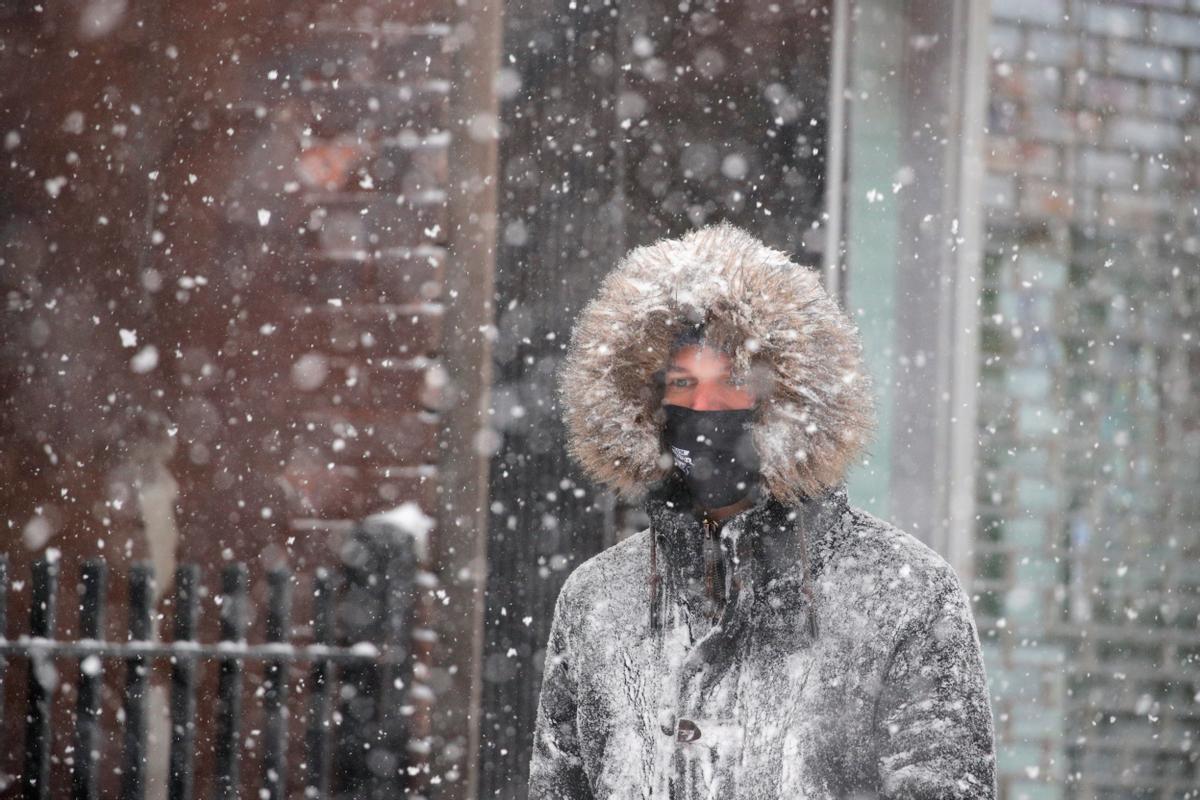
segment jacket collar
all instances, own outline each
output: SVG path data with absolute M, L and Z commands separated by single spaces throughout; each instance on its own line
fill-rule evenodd
M 773 580 L 787 576 L 811 579 L 819 573 L 842 535 L 841 517 L 849 508 L 845 482 L 840 482 L 816 497 L 804 497 L 794 505 L 786 505 L 759 488 L 752 506 L 726 519 L 720 527 L 720 537 L 740 561 L 751 560 L 746 566 L 756 586 L 769 589 Z M 660 569 L 687 603 L 703 597 L 705 573 L 705 532 L 701 517 L 681 476 L 674 470 L 653 484 L 647 493 L 645 507 L 658 548 Z M 807 558 L 808 576 L 801 576 L 801 566 Z

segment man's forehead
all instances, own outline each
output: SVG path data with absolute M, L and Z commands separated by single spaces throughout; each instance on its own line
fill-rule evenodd
M 718 350 L 706 347 L 691 346 L 682 349 L 672 355 L 668 362 L 667 371 L 671 372 L 688 371 L 690 367 L 699 366 L 710 369 L 717 368 L 728 370 L 731 366 L 732 362 L 728 355 Z

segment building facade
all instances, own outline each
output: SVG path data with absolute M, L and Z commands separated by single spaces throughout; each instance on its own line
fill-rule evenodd
M 850 481 L 851 500 L 922 538 L 953 563 L 973 596 L 993 697 L 1003 798 L 1192 798 L 1199 783 L 1200 547 L 1196 485 L 1200 181 L 1200 0 L 792 0 L 776 3 L 541 0 L 172 4 L 91 0 L 78 3 L 2 3 L 0 125 L 7 165 L 0 208 L 5 313 L 0 322 L 0 495 L 9 568 L 7 638 L 21 636 L 32 596 L 19 580 L 51 550 L 64 566 L 59 637 L 77 634 L 74 586 L 82 560 L 102 556 L 118 576 L 144 561 L 165 577 L 181 562 L 199 563 L 212 586 L 223 563 L 245 561 L 256 576 L 285 564 L 301 577 L 338 560 L 347 535 L 361 519 L 391 511 L 430 523 L 423 542 L 412 791 L 434 797 L 523 797 L 549 614 L 572 567 L 645 523 L 644 516 L 587 485 L 566 458 L 553 384 L 575 313 L 629 247 L 721 218 L 746 226 L 818 271 L 860 327 L 879 397 L 880 434 Z M 4 679 L 4 709 L 20 708 L 25 666 L 14 660 Z M 61 681 L 60 722 L 70 721 L 73 681 Z M 162 789 L 166 758 L 152 750 L 151 785 Z M 124 614 L 115 579 L 110 594 L 114 636 Z M 20 753 L 0 753 L 0 772 L 17 774 Z M 69 781 L 70 763 L 58 759 L 54 787 Z M 250 617 L 250 639 L 266 625 L 261 609 Z M 248 708 L 263 676 L 248 672 Z M 6 715 L 6 741 L 24 735 Z
M 109 565 L 109 635 L 124 636 L 126 576 L 135 563 L 149 562 L 157 575 L 155 637 L 168 635 L 174 567 L 187 562 L 201 566 L 201 640 L 216 641 L 220 569 L 239 560 L 250 570 L 249 641 L 261 641 L 267 617 L 264 575 L 282 565 L 296 576 L 295 636 L 312 636 L 310 588 L 316 568 L 339 563 L 348 534 L 359 520 L 402 506 L 422 531 L 423 602 L 457 612 L 429 615 L 415 637 L 421 654 L 410 695 L 421 709 L 412 744 L 414 790 L 470 794 L 477 740 L 469 722 L 478 694 L 485 460 L 477 445 L 487 384 L 496 143 L 491 75 L 498 60 L 497 7 L 443 2 L 157 3 L 97 0 L 83 3 L 4 3 L 2 35 L 4 171 L 1 205 L 5 311 L 0 324 L 0 496 L 9 576 L 7 638 L 28 632 L 31 563 L 56 556 L 62 572 L 57 638 L 78 636 L 77 579 L 85 559 L 103 557 Z M 55 696 L 52 795 L 67 791 L 77 665 L 63 663 L 49 679 Z M 150 689 L 148 792 L 166 791 L 166 686 L 155 678 Z M 261 664 L 245 673 L 245 724 L 237 743 L 250 760 L 260 745 Z M 207 786 L 214 743 L 211 702 L 199 706 L 197 787 Z M 22 709 L 27 663 L 14 658 L 6 674 L 4 709 Z M 102 724 L 118 727 L 119 670 L 111 670 Z M 0 755 L 7 784 L 21 771 L 22 752 L 14 745 Z M 4 741 L 23 742 L 22 716 L 4 715 Z M 200 696 L 216 697 L 216 671 L 204 667 Z M 245 767 L 244 796 L 256 796 L 257 768 Z M 104 761 L 118 758 L 121 737 L 104 738 Z

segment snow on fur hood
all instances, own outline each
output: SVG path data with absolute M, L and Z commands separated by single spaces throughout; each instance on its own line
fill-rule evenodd
M 633 250 L 607 279 L 578 321 L 561 379 L 571 450 L 591 476 L 631 498 L 644 496 L 651 526 L 580 564 L 568 577 L 557 600 L 546 653 L 528 785 L 533 800 L 633 800 L 899 798 L 995 798 L 993 725 L 979 642 L 968 598 L 952 567 L 926 544 L 849 503 L 842 475 L 864 447 L 871 425 L 871 403 L 854 330 L 811 273 L 732 225 L 721 224 Z M 659 442 L 651 375 L 661 367 L 680 321 L 707 321 L 706 331 L 734 353 L 735 366 L 772 387 L 754 433 L 768 490 L 715 531 L 698 523 L 681 479 L 658 459 Z M 722 596 L 718 615 L 712 609 L 714 569 Z M 660 556 L 661 582 L 651 582 L 653 552 Z
M 763 479 L 771 493 L 784 502 L 798 500 L 801 493 L 814 496 L 840 482 L 850 463 L 864 451 L 874 427 L 872 395 L 856 329 L 826 292 L 816 271 L 801 267 L 745 231 L 729 223 L 720 223 L 632 250 L 605 279 L 576 324 L 559 383 L 570 452 L 590 477 L 633 499 L 671 468 L 660 456 L 660 414 L 651 376 L 663 368 L 670 343 L 685 326 L 704 321 L 707 338 L 732 354 L 734 371 L 750 380 L 765 401 L 753 428 L 753 440 L 761 459 Z

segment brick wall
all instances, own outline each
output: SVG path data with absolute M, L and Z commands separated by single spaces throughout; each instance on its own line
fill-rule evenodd
M 432 517 L 440 516 L 441 464 L 456 445 L 445 438 L 441 415 L 454 398 L 445 356 L 457 340 L 444 327 L 452 267 L 451 124 L 456 49 L 453 3 L 431 0 L 415 3 L 15 4 L 5 7 L 0 66 L 6 76 L 0 118 L 5 157 L 1 278 L 7 306 L 0 336 L 0 382 L 5 404 L 0 430 L 0 502 L 15 577 L 49 547 L 62 552 L 66 587 L 83 559 L 103 555 L 114 565 L 112 625 L 120 625 L 120 576 L 132 561 L 151 559 L 166 595 L 175 563 L 199 561 L 211 586 L 223 562 L 247 560 L 254 576 L 281 562 L 306 575 L 317 565 L 336 562 L 343 537 L 354 521 L 411 500 Z M 426 596 L 416 698 L 421 709 L 414 752 L 439 752 L 448 744 L 431 729 L 429 699 L 454 681 L 438 663 L 434 589 Z M 9 635 L 23 623 L 28 591 L 10 596 Z M 77 618 L 73 595 L 63 592 L 63 637 Z M 9 670 L 7 709 L 16 707 L 21 670 Z M 439 569 L 426 549 L 426 587 Z M 16 772 L 11 749 L 0 768 Z M 414 783 L 429 788 L 429 765 Z M 295 611 L 303 635 L 304 607 Z
M 1173 1 L 993 0 L 987 182 L 987 256 L 984 273 L 977 552 L 977 608 L 995 700 L 1000 781 L 1004 797 L 1195 797 L 1200 679 L 1200 593 L 1196 449 L 1200 433 L 1195 255 L 1200 248 L 1196 138 L 1200 133 L 1200 2 Z

